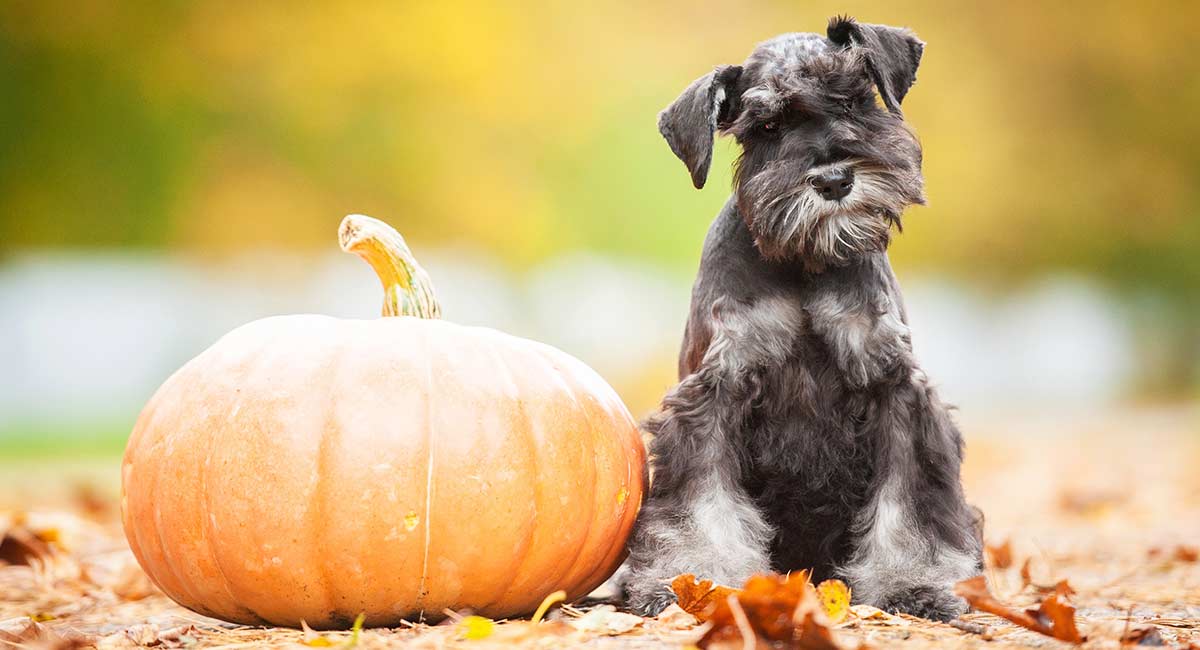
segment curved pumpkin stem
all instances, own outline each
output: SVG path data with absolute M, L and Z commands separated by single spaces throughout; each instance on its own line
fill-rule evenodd
M 440 318 L 441 308 L 434 295 L 432 284 L 428 275 L 418 263 L 402 237 L 396 230 L 384 222 L 364 215 L 353 214 L 345 217 L 339 228 L 339 244 L 344 251 L 354 253 L 370 264 L 382 282 L 384 293 L 383 316 L 410 316 L 433 319 Z

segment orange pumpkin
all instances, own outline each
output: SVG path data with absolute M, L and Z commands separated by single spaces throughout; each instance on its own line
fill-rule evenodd
M 551 592 L 564 589 L 569 599 L 581 597 L 604 581 L 619 565 L 644 489 L 644 448 L 633 419 L 613 390 L 585 364 L 554 348 L 485 328 L 460 326 L 441 320 L 428 279 L 397 232 L 378 220 L 352 214 L 339 230 L 343 249 L 359 254 L 374 267 L 385 287 L 384 319 L 364 321 L 301 314 L 263 319 L 234 330 L 171 376 L 143 409 L 129 441 L 122 466 L 122 512 L 126 536 L 141 566 L 168 596 L 199 613 L 241 623 L 345 628 L 362 612 L 368 625 L 396 625 L 403 619 L 438 619 L 445 610 L 471 609 L 485 616 L 506 617 L 529 613 Z

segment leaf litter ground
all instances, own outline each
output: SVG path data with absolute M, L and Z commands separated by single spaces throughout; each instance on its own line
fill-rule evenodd
M 694 646 L 712 648 L 914 648 L 1119 647 L 1140 644 L 1200 649 L 1200 412 L 1188 409 L 1060 421 L 965 424 L 971 434 L 964 479 L 970 500 L 985 510 L 988 548 L 986 579 L 958 586 L 977 610 L 948 625 L 846 604 L 839 584 L 810 585 L 803 576 L 763 577 L 745 586 L 704 585 L 703 576 L 676 583 L 690 612 L 675 606 L 656 619 L 644 619 L 598 603 L 564 605 L 549 598 L 546 612 L 536 621 L 493 621 L 461 612 L 443 624 L 338 632 L 235 626 L 204 618 L 175 605 L 154 588 L 132 559 L 117 522 L 113 463 L 101 463 L 98 473 L 0 466 L 0 646 L 59 648 L 94 647 L 405 647 L 662 648 Z

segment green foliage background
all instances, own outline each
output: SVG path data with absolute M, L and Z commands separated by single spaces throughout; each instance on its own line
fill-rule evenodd
M 1166 358 L 1194 359 L 1200 341 L 1200 4 L 1193 2 L 702 2 L 671 0 L 653 3 L 275 2 L 4 2 L 0 13 L 0 252 L 43 247 L 166 249 L 212 254 L 254 247 L 329 248 L 331 216 L 358 210 L 389 219 L 417 243 L 473 243 L 519 269 L 569 249 L 594 249 L 645 258 L 686 271 L 694 267 L 707 219 L 724 201 L 735 148 L 722 141 L 708 189 L 697 193 L 654 129 L 654 115 L 688 83 L 715 65 L 741 61 L 756 42 L 784 31 L 822 31 L 827 17 L 846 11 L 866 21 L 911 26 L 930 45 L 905 112 L 925 143 L 929 207 L 914 209 L 893 254 L 899 266 L 1002 285 L 1061 270 L 1089 275 L 1134 297 L 1139 308 L 1154 313 Z M 1187 385 L 1187 360 L 1163 379 L 1169 385 Z

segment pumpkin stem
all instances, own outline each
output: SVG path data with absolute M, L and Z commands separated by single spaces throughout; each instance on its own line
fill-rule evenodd
M 339 228 L 339 244 L 344 251 L 354 253 L 370 264 L 382 282 L 384 290 L 383 316 L 410 316 L 432 319 L 441 318 L 440 306 L 434 295 L 432 284 L 428 275 L 418 263 L 402 237 L 396 230 L 384 222 L 365 215 L 352 214 L 345 217 Z

